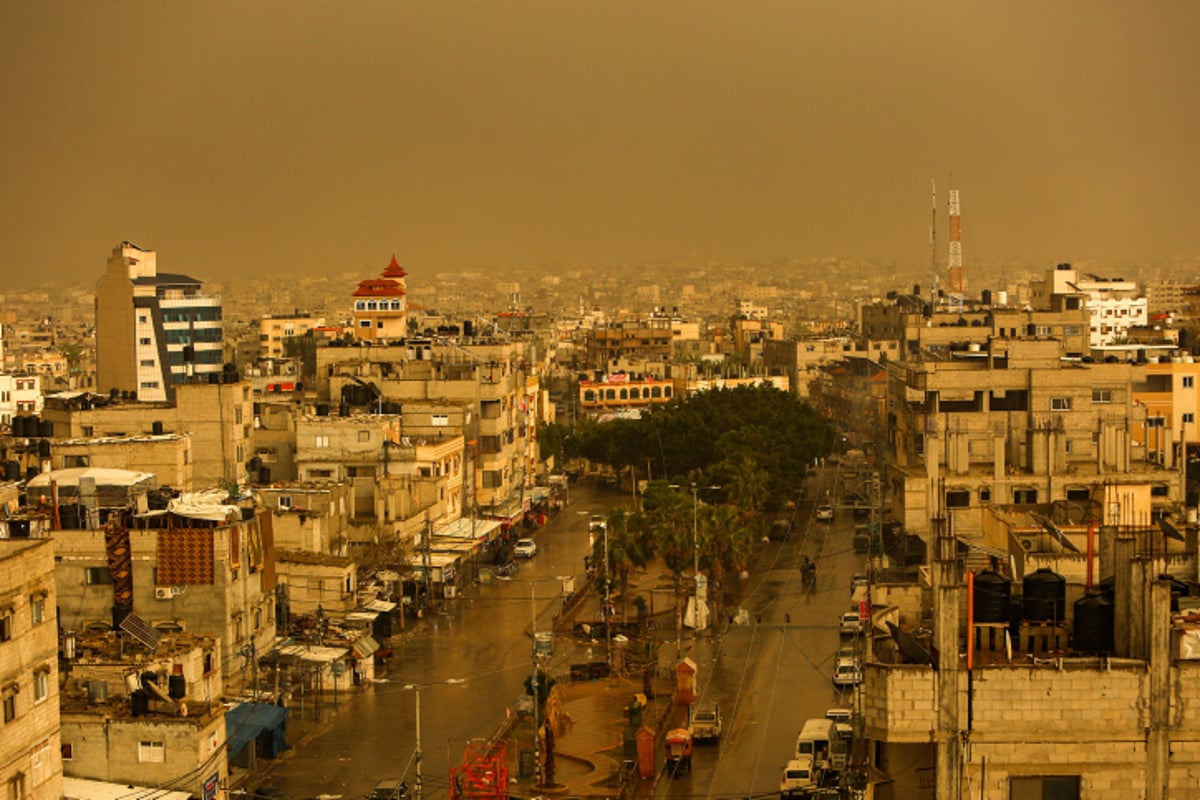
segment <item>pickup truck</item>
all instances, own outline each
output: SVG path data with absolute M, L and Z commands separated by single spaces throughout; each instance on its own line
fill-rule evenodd
M 722 720 L 720 715 L 719 706 L 715 703 L 698 705 L 692 716 L 691 727 L 694 740 L 699 741 L 714 741 L 719 740 L 722 730 Z

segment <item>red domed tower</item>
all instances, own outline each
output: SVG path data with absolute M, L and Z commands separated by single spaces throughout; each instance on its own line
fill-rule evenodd
M 405 282 L 406 272 L 394 255 L 379 279 L 367 279 L 359 282 L 354 294 L 354 334 L 356 340 L 382 343 L 392 340 L 402 340 L 406 334 L 407 294 Z

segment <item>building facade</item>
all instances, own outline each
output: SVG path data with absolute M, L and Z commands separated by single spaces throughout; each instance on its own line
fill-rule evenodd
M 0 787 L 7 798 L 49 800 L 62 797 L 62 762 L 60 752 L 59 677 L 58 664 L 57 597 L 54 576 L 54 545 L 49 539 L 10 540 L 0 540 Z
M 97 385 L 103 393 L 116 390 L 146 401 L 173 400 L 175 385 L 221 374 L 224 362 L 221 300 L 203 293 L 201 281 L 182 274 L 158 272 L 155 253 L 125 241 L 113 248 L 106 272 L 96 286 Z

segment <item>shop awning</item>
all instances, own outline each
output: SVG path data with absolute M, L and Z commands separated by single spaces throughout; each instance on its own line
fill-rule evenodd
M 360 659 L 367 659 L 372 657 L 379 648 L 379 644 L 370 636 L 363 636 L 353 642 L 353 650 L 356 657 Z
M 248 744 L 265 732 L 270 732 L 267 757 L 275 758 L 287 746 L 284 735 L 284 723 L 288 710 L 272 704 L 264 703 L 243 703 L 225 712 L 228 749 L 228 756 L 231 760 Z

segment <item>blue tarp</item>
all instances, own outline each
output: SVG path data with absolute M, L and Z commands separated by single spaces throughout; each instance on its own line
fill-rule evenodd
M 286 748 L 284 721 L 288 713 L 287 709 L 268 703 L 244 703 L 226 712 L 226 733 L 228 745 L 228 757 L 231 761 L 249 743 L 255 740 L 265 731 L 270 732 L 267 756 L 273 758 Z

